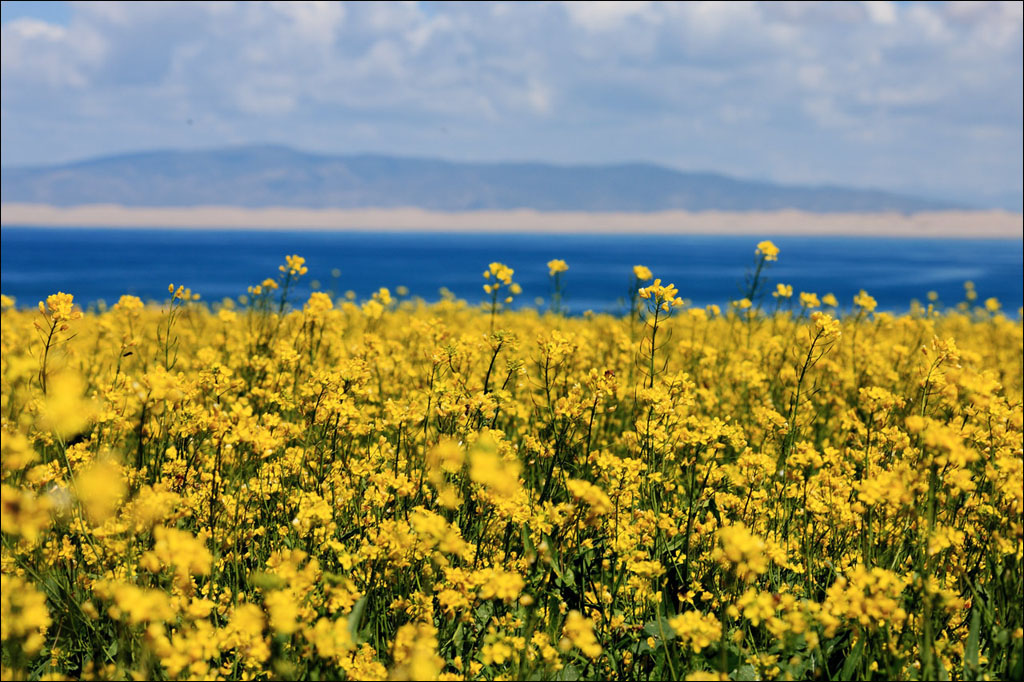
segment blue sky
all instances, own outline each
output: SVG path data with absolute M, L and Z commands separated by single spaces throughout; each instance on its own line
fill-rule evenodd
M 5 23 L 12 20 L 25 17 L 37 19 L 51 23 L 65 26 L 70 22 L 71 10 L 69 3 L 55 0 L 41 1 L 34 0 L 13 2 L 5 1 L 0 4 L 0 23 Z
M 510 3 L 159 2 L 2 2 L 1 162 L 5 166 L 54 163 L 106 154 L 157 148 L 201 148 L 257 142 L 281 143 L 324 153 L 375 152 L 472 160 L 540 160 L 561 163 L 640 161 L 789 183 L 874 187 L 1020 210 L 1024 174 L 1022 120 L 1022 2 Z

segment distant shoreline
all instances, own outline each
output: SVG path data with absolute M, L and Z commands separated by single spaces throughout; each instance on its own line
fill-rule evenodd
M 1024 215 L 1000 211 L 940 211 L 909 214 L 892 213 L 814 213 L 792 210 L 748 212 L 702 212 L 670 211 L 643 213 L 544 212 L 531 210 L 444 212 L 413 208 L 369 209 L 248 208 L 224 206 L 171 207 L 133 207 L 99 204 L 63 208 L 40 204 L 7 203 L 0 205 L 0 226 L 111 228 L 224 229 L 355 231 L 409 231 L 482 233 L 743 235 L 762 236 L 847 236 L 994 239 L 1024 239 Z

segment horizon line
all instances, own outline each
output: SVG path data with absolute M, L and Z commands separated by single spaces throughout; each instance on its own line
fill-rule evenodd
M 690 211 L 622 212 L 542 211 L 530 209 L 464 211 L 435 211 L 416 207 L 396 208 L 304 208 L 282 207 L 255 208 L 224 205 L 176 207 L 131 207 L 114 204 L 88 204 L 69 207 L 13 202 L 0 204 L 0 225 L 7 227 L 45 227 L 139 229 L 201 229 L 437 232 L 468 233 L 730 235 L 848 236 L 1024 239 L 1024 214 L 998 209 L 923 211 L 909 214 L 894 212 L 816 213 L 793 209 L 770 211 Z

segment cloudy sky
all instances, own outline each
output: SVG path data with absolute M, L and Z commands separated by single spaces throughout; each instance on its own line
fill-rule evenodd
M 51 163 L 113 153 L 159 148 L 199 148 L 258 142 L 282 143 L 310 151 L 337 153 L 368 152 L 474 160 L 540 160 L 561 163 L 640 161 L 782 182 L 874 187 L 1022 210 L 1022 2 L 875 2 L 511 3 L 159 2 L 2 2 L 2 165 Z

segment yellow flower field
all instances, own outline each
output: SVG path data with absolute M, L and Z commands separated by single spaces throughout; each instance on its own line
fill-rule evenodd
M 68 294 L 54 294 L 35 309 L 16 309 L 5 297 L 2 323 L 2 679 L 1020 679 L 1023 675 L 1022 323 L 992 300 L 944 311 L 915 307 L 905 316 L 879 312 L 866 291 L 843 316 L 834 297 L 767 280 L 779 249 L 764 241 L 753 250 L 747 295 L 726 309 L 690 307 L 676 288 L 642 266 L 634 268 L 633 315 L 562 315 L 562 287 L 572 279 L 572 263 L 551 260 L 552 310 L 506 310 L 521 290 L 510 267 L 493 262 L 483 274 L 483 305 L 445 298 L 436 305 L 396 298 L 384 288 L 362 305 L 315 291 L 307 300 L 291 300 L 307 266 L 297 255 L 239 299 L 208 306 L 183 287 L 170 286 L 168 303 L 148 306 L 128 295 L 108 310 L 82 313 Z

